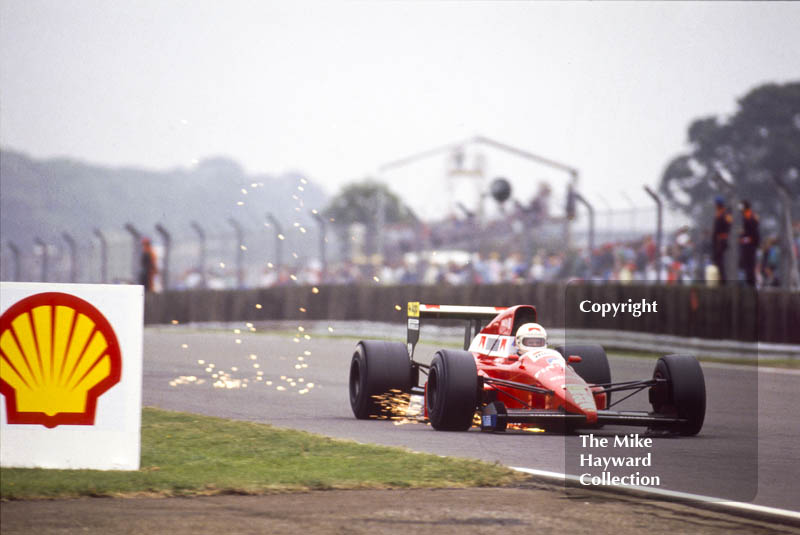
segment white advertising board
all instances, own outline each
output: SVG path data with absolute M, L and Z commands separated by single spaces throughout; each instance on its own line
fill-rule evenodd
M 0 282 L 0 433 L 0 465 L 7 467 L 26 467 L 117 470 L 137 470 L 140 463 L 140 445 L 144 295 L 143 286 L 118 285 L 26 283 Z

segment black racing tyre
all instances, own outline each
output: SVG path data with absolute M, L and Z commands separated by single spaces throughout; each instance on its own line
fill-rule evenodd
M 412 365 L 405 344 L 380 341 L 360 341 L 352 357 L 349 376 L 349 394 L 351 407 L 356 418 L 363 419 L 384 414 L 384 409 L 373 396 L 378 396 L 393 390 L 408 392 L 417 384 L 416 379 L 419 370 Z
M 426 392 L 426 405 L 431 425 L 437 430 L 466 431 L 472 426 L 474 416 L 478 403 L 478 382 L 477 369 L 473 355 L 467 351 L 451 350 L 440 350 L 433 357 L 429 371 Z
M 649 399 L 655 413 L 670 416 L 686 419 L 686 423 L 681 423 L 671 426 L 671 430 L 686 436 L 696 435 L 703 426 L 706 406 L 706 394 L 704 376 L 701 366 L 695 357 L 687 355 L 667 355 L 660 358 L 656 364 L 653 377 L 666 379 L 666 382 L 650 388 Z
M 581 362 L 569 364 L 575 371 L 585 381 L 590 384 L 606 384 L 611 383 L 611 373 L 608 359 L 603 347 L 599 345 L 588 345 L 568 344 L 554 348 L 566 359 L 573 354 L 581 357 Z M 606 392 L 607 405 L 610 405 L 611 399 L 611 394 Z

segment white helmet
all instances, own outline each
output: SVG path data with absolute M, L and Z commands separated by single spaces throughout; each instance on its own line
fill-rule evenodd
M 516 335 L 516 345 L 519 353 L 523 353 L 532 349 L 541 348 L 546 347 L 547 341 L 547 335 L 545 329 L 540 325 L 536 323 L 527 323 L 518 328 Z

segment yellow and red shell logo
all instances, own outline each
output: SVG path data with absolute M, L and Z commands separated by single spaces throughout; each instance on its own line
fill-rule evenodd
M 14 304 L 0 316 L 0 391 L 6 398 L 7 420 L 8 424 L 40 424 L 50 428 L 60 425 L 93 425 L 98 397 L 120 381 L 122 364 L 121 353 L 116 336 L 107 319 L 90 303 L 73 295 L 48 291 L 28 297 Z

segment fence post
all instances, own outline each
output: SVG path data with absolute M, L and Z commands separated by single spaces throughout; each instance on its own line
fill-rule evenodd
M 244 233 L 240 223 L 232 217 L 228 217 L 228 221 L 234 229 L 236 234 L 237 250 L 236 264 L 237 266 L 237 288 L 244 288 L 244 275 L 243 260 L 244 248 L 243 250 Z
M 17 245 L 13 241 L 8 241 L 7 244 L 12 253 L 14 258 L 13 262 L 14 268 L 14 274 L 13 281 L 19 281 L 20 279 L 21 270 L 20 251 Z
M 101 263 L 100 262 L 101 272 L 101 283 L 108 283 L 108 244 L 106 239 L 102 232 L 98 228 L 94 228 L 93 233 L 98 239 L 100 243 Z
M 575 200 L 582 203 L 587 209 L 589 213 L 589 253 L 590 263 L 594 251 L 595 231 L 595 212 L 593 206 L 579 193 L 577 191 L 573 192 Z
M 324 218 L 316 210 L 312 210 L 312 217 L 318 222 L 320 235 L 319 248 L 320 259 L 322 266 L 322 281 L 327 280 L 327 265 L 326 252 L 327 230 L 327 226 Z
M 164 251 L 161 275 L 163 290 L 168 290 L 169 286 L 169 266 L 171 243 L 171 236 L 164 226 L 159 223 L 155 225 L 156 230 L 159 234 L 164 244 Z
M 275 245 L 276 265 L 279 269 L 282 265 L 282 241 L 284 237 L 282 226 L 275 216 L 271 213 L 267 213 L 266 217 L 274 227 L 276 232 L 275 237 Z
M 77 279 L 77 245 L 73 237 L 69 233 L 65 232 L 61 235 L 67 244 L 70 251 L 70 261 L 69 282 L 75 283 Z
M 138 281 L 140 266 L 140 251 L 142 235 L 134 226 L 131 222 L 127 222 L 124 227 L 131 235 L 133 240 L 132 265 L 132 280 L 134 284 L 139 282 Z
M 201 278 L 201 288 L 207 288 L 206 263 L 206 236 L 204 230 L 195 220 L 190 223 L 191 228 L 198 234 L 200 245 L 199 253 L 198 268 Z
M 791 197 L 789 192 L 783 183 L 775 177 L 771 177 L 776 185 L 778 190 L 782 208 L 781 223 L 782 228 L 780 233 L 782 238 L 781 248 L 783 252 L 781 255 L 783 258 L 779 267 L 780 279 L 784 287 L 790 290 L 795 290 L 800 289 L 800 272 L 798 269 L 798 262 L 796 254 L 794 250 L 794 239 L 791 216 Z
M 383 188 L 378 189 L 375 201 L 375 208 L 376 212 L 375 216 L 376 234 L 375 252 L 380 256 L 381 262 L 385 262 L 385 240 L 386 210 L 386 197 Z
M 661 276 L 662 270 L 661 261 L 663 222 L 663 203 L 659 197 L 650 187 L 645 185 L 644 188 L 647 193 L 653 198 L 657 205 L 656 245 L 656 264 L 657 282 L 660 283 L 662 278 Z
M 42 262 L 41 267 L 40 278 L 41 282 L 47 282 L 48 278 L 48 255 L 47 246 L 38 236 L 34 240 L 34 244 L 39 246 L 42 251 Z

